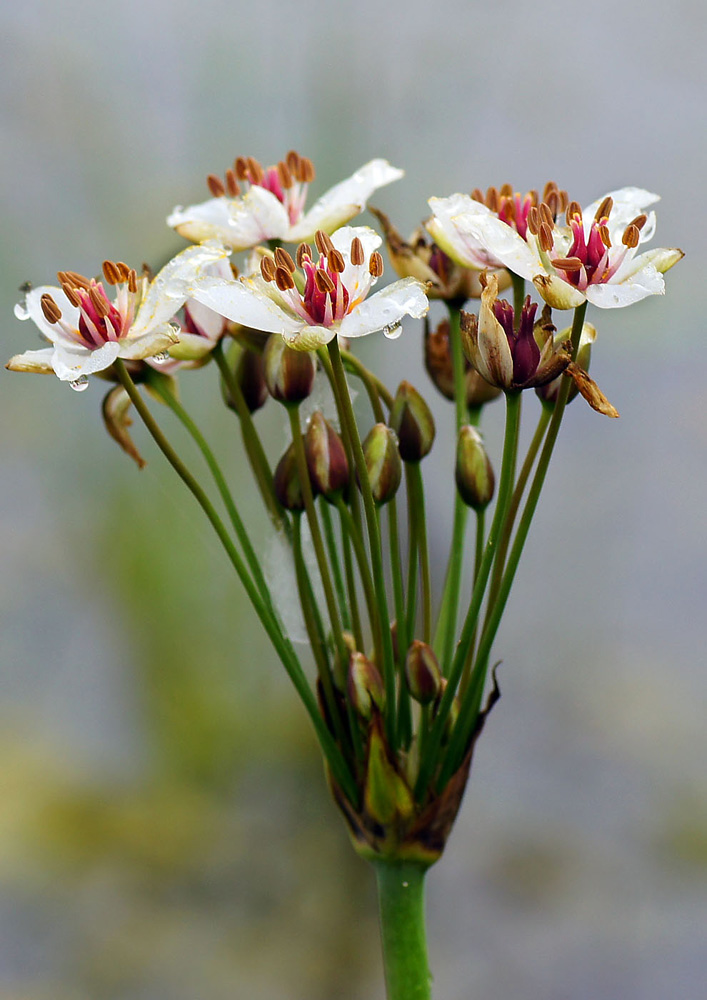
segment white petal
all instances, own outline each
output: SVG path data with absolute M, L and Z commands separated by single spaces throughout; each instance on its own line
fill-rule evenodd
M 601 308 L 615 308 L 624 307 L 641 300 L 650 295 L 659 294 L 664 294 L 665 284 L 662 276 L 653 265 L 648 265 L 627 279 L 619 283 L 611 282 L 589 286 L 586 293 L 587 299 L 594 305 Z
M 369 198 L 374 191 L 402 177 L 405 172 L 390 165 L 385 159 L 374 159 L 363 166 L 350 177 L 327 191 L 298 222 L 290 229 L 288 239 L 293 242 L 308 241 L 318 229 L 331 233 L 363 211 Z
M 120 352 L 120 342 L 109 342 L 99 348 L 92 351 L 78 347 L 74 350 L 68 350 L 62 345 L 56 344 L 52 365 L 57 376 L 64 381 L 74 381 L 82 375 L 89 375 L 106 369 L 116 360 Z
M 201 338 L 213 345 L 224 331 L 224 318 L 218 313 L 195 300 L 189 300 L 186 304 L 191 320 L 201 333 Z M 183 339 L 184 333 L 180 337 Z
M 228 319 L 260 331 L 280 333 L 284 335 L 297 333 L 302 325 L 302 320 L 285 311 L 277 302 L 252 287 L 256 279 L 248 279 L 248 284 L 238 281 L 226 281 L 216 278 L 206 278 L 191 290 L 190 296 Z
M 418 319 L 428 312 L 429 304 L 423 285 L 414 278 L 406 278 L 395 282 L 365 300 L 342 319 L 339 329 L 340 336 L 347 338 L 355 338 L 379 331 L 387 327 L 395 327 L 406 314 Z
M 499 262 L 510 271 L 528 280 L 532 279 L 537 274 L 545 270 L 538 256 L 516 231 L 493 214 L 483 214 L 475 211 L 462 214 L 454 218 L 452 222 L 462 239 L 470 237 L 474 244 L 480 245 L 491 258 Z
M 200 335 L 187 333 L 182 331 L 179 335 L 179 339 L 178 343 L 170 345 L 168 349 L 170 357 L 180 361 L 199 360 L 206 356 L 214 347 L 215 341 L 209 339 Z
M 382 237 L 370 227 L 343 227 L 332 234 L 332 242 L 337 250 L 343 254 L 345 265 L 341 276 L 341 281 L 349 294 L 350 300 L 364 299 L 372 284 L 378 279 L 372 279 L 368 268 L 370 256 L 382 243 Z M 356 265 L 351 262 L 351 244 L 357 236 L 361 242 L 365 261 L 360 265 Z
M 26 294 L 24 305 L 18 304 L 15 308 L 15 314 L 17 318 L 22 320 L 31 319 L 39 329 L 45 338 L 51 342 L 64 341 L 68 339 L 59 326 L 48 322 L 45 317 L 41 307 L 41 299 L 44 294 L 50 294 L 62 313 L 62 319 L 72 327 L 77 327 L 79 316 L 79 309 L 70 303 L 61 288 L 50 286 L 40 286 L 30 290 Z
M 178 336 L 173 327 L 168 324 L 163 324 L 142 335 L 126 337 L 118 342 L 120 348 L 118 356 L 125 359 L 136 360 L 151 357 L 164 351 L 177 344 Z
M 471 240 L 468 235 L 462 236 L 453 221 L 457 216 L 465 214 L 492 215 L 486 206 L 467 195 L 459 193 L 445 198 L 430 198 L 428 202 L 434 214 L 432 218 L 425 223 L 427 230 L 437 245 L 450 257 L 460 265 L 478 270 L 497 266 L 498 262 L 489 258 L 483 247 Z
M 172 318 L 190 296 L 190 289 L 199 278 L 206 273 L 206 269 L 227 256 L 228 252 L 220 243 L 212 242 L 189 247 L 177 255 L 160 271 L 149 285 L 130 330 L 130 336 L 139 335 L 163 324 Z
M 230 202 L 230 226 L 229 245 L 236 251 L 247 249 L 270 239 L 289 240 L 289 220 L 286 209 L 280 200 L 271 192 L 257 185 L 252 187 L 241 197 L 234 199 Z
M 475 364 L 480 375 L 491 384 L 506 387 L 511 385 L 513 378 L 513 358 L 505 331 L 497 319 L 493 310 L 493 305 L 497 296 L 497 283 L 492 277 L 482 293 L 478 322 L 477 326 Z
M 167 217 L 167 225 L 177 230 L 179 234 L 195 242 L 200 242 L 210 239 L 218 239 L 230 246 L 231 225 L 230 200 L 224 197 L 210 199 L 195 205 L 190 206 L 185 209 L 179 206 Z
M 292 348 L 300 350 L 314 350 L 330 342 L 337 333 L 337 326 L 333 326 L 328 328 L 319 326 L 309 326 L 305 324 L 301 324 L 298 331 L 294 332 L 283 333 L 283 337 Z
M 562 310 L 575 308 L 582 304 L 587 296 L 562 278 L 556 275 L 548 275 L 544 273 L 536 275 L 533 279 L 536 288 L 545 301 L 553 308 Z
M 645 208 L 660 200 L 660 196 L 643 189 L 635 187 L 627 187 L 609 192 L 601 198 L 582 209 L 585 231 L 587 234 L 596 213 L 601 204 L 607 196 L 612 198 L 613 204 L 610 216 L 610 228 L 612 235 L 615 229 L 622 233 L 625 228 L 635 217 L 644 212 Z M 651 213 L 654 221 L 655 216 Z
M 53 347 L 39 350 L 26 352 L 12 357 L 5 366 L 8 370 L 35 373 L 54 374 L 53 363 L 54 351 Z

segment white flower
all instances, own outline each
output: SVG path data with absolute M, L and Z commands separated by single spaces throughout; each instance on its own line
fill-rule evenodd
M 485 205 L 463 195 L 430 200 L 438 222 L 457 249 L 466 247 L 466 253 L 476 253 L 478 249 L 522 278 L 533 281 L 540 294 L 555 309 L 575 308 L 587 300 L 601 308 L 622 307 L 638 301 L 649 295 L 665 293 L 663 274 L 684 256 L 680 249 L 654 249 L 637 255 L 637 248 L 654 234 L 655 213 L 645 214 L 644 209 L 658 200 L 658 196 L 642 189 L 630 187 L 612 192 L 583 211 L 575 201 L 567 205 L 565 226 L 556 222 L 556 211 L 544 202 L 529 208 L 524 232 L 500 218 Z
M 382 159 L 374 159 L 363 166 L 350 177 L 325 193 L 308 212 L 304 211 L 308 185 L 315 176 L 311 161 L 291 151 L 279 165 L 264 169 L 253 159 L 237 158 L 234 169 L 226 171 L 226 185 L 213 175 L 208 179 L 214 198 L 185 209 L 177 206 L 166 222 L 183 236 L 197 242 L 215 237 L 236 252 L 269 240 L 297 243 L 313 239 L 315 232 L 321 230 L 331 233 L 363 211 L 368 199 L 375 190 L 402 177 L 404 172 Z M 247 185 L 247 190 L 241 194 L 241 184 Z
M 381 330 L 391 337 L 398 335 L 402 318 L 407 315 L 418 318 L 426 314 L 429 306 L 423 284 L 412 277 L 398 281 L 367 299 L 368 292 L 383 270 L 382 258 L 377 250 L 382 238 L 368 227 L 342 227 L 330 237 L 320 230 L 316 235 L 318 259 L 315 263 L 312 248 L 302 243 L 297 252 L 297 266 L 285 249 L 277 248 L 273 257 L 262 257 L 260 272 L 233 282 L 215 278 L 202 278 L 189 292 L 190 296 L 229 319 L 257 330 L 281 334 L 293 347 L 309 351 L 329 342 L 336 335 L 346 338 L 360 337 Z
M 14 356 L 6 366 L 9 370 L 55 374 L 78 390 L 86 387 L 89 375 L 109 368 L 117 358 L 139 360 L 162 354 L 178 341 L 178 328 L 169 322 L 188 297 L 191 285 L 206 268 L 229 254 L 223 247 L 213 244 L 188 248 L 173 259 L 150 281 L 147 276 L 140 277 L 125 264 L 106 261 L 102 267 L 106 283 L 116 287 L 114 299 L 109 298 L 102 281 L 86 278 L 74 272 L 57 272 L 62 287 L 42 286 L 28 291 L 24 303 L 15 307 L 15 314 L 20 320 L 32 319 L 51 347 Z

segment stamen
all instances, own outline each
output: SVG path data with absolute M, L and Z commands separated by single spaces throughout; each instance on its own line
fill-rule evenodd
M 528 192 L 526 197 L 529 199 L 532 206 L 537 206 L 540 200 L 537 190 L 533 189 Z
M 102 267 L 103 274 L 107 283 L 111 285 L 115 285 L 119 283 L 120 279 L 120 273 L 115 263 L 109 260 L 104 260 Z
M 248 178 L 252 184 L 261 185 L 265 175 L 265 173 L 259 161 L 252 157 L 247 157 L 248 174 Z
M 85 277 L 77 272 L 70 271 L 62 272 L 65 282 L 75 287 L 78 287 L 87 290 L 90 286 L 90 281 Z
M 554 221 L 558 214 L 561 203 L 560 193 L 556 190 L 554 190 L 549 192 L 544 202 L 551 213 Z
M 230 167 L 225 171 L 226 189 L 230 197 L 234 198 L 239 196 L 240 192 L 240 188 L 234 169 Z
M 71 304 L 75 307 L 79 307 L 81 301 L 75 289 L 66 283 L 61 283 L 62 290 Z
M 101 318 L 105 318 L 110 313 L 110 305 L 105 296 L 101 294 L 101 293 L 95 285 L 88 290 L 89 297 L 97 312 Z
M 153 279 L 154 274 L 153 270 L 149 264 L 143 261 L 141 267 L 141 271 L 142 277 L 147 279 L 150 283 Z M 128 270 L 128 276 L 129 274 L 129 268 Z
M 291 172 L 299 181 L 300 178 L 300 170 L 301 158 L 297 152 L 293 150 L 291 150 L 286 154 L 285 161 Z
M 599 206 L 594 217 L 596 222 L 599 222 L 603 219 L 609 217 L 613 204 L 613 199 L 607 195 L 603 200 Z
M 332 249 L 328 256 L 328 265 L 330 270 L 336 273 L 343 273 L 345 266 L 344 256 L 336 249 Z
M 629 224 L 624 231 L 622 239 L 622 243 L 629 248 L 635 248 L 640 243 L 640 231 L 637 226 L 633 224 Z
M 277 247 L 274 252 L 274 258 L 275 262 L 278 266 L 283 267 L 293 273 L 296 269 L 294 261 L 288 252 L 283 247 Z
M 611 241 L 610 234 L 608 228 L 604 225 L 598 226 L 598 231 L 603 244 L 607 248 L 611 248 Z
M 325 271 L 319 268 L 315 272 L 314 277 L 315 283 L 319 291 L 323 293 L 330 293 L 334 291 L 336 287 L 332 279 Z
M 483 204 L 485 203 L 484 195 L 482 191 L 477 187 L 471 193 L 471 198 L 476 201 Z
M 248 180 L 248 167 L 246 159 L 240 155 L 234 161 L 234 171 L 238 180 L 243 181 Z
M 301 268 L 303 265 L 303 261 L 306 257 L 311 260 L 312 254 L 312 249 L 310 245 L 306 243 L 302 243 L 298 245 L 296 252 L 296 260 L 297 266 Z
M 313 162 L 307 158 L 301 158 L 300 165 L 300 180 L 302 183 L 309 184 L 315 179 L 315 170 Z
M 548 181 L 545 185 L 543 192 L 543 201 L 547 201 L 548 196 L 553 192 L 556 192 L 558 189 L 556 183 L 552 181 Z
M 293 186 L 294 180 L 292 173 L 286 163 L 281 161 L 277 165 L 277 173 L 280 184 L 283 189 L 288 189 Z
M 333 248 L 333 244 L 328 234 L 321 230 L 317 230 L 315 234 L 315 242 L 318 252 L 323 256 L 327 256 Z
M 555 218 L 555 214 L 551 209 L 547 202 L 543 200 L 538 209 L 540 216 L 541 224 L 548 226 L 551 230 L 554 226 Z
M 533 235 L 537 236 L 539 232 L 541 223 L 539 210 L 534 204 L 529 210 L 527 218 L 527 225 L 528 229 Z
M 51 324 L 55 324 L 61 319 L 62 315 L 61 310 L 53 298 L 49 293 L 44 293 L 41 297 L 40 301 L 41 309 L 46 320 Z
M 567 190 L 561 190 L 558 192 L 559 196 L 559 203 L 560 201 L 559 211 L 563 211 L 569 203 L 569 198 Z
M 260 266 L 261 273 L 266 282 L 270 282 L 275 279 L 276 269 L 275 263 L 270 256 L 261 257 Z
M 363 264 L 365 260 L 365 256 L 362 243 L 359 237 L 354 237 L 351 244 L 350 254 L 352 265 L 359 266 Z
M 628 225 L 630 226 L 634 226 L 640 231 L 644 226 L 647 220 L 647 215 L 641 214 L 632 220 Z
M 381 255 L 378 251 L 374 251 L 371 255 L 369 262 L 369 273 L 375 278 L 380 277 L 383 273 L 384 268 L 383 259 Z
M 493 186 L 491 186 L 487 189 L 485 202 L 488 208 L 493 212 L 497 212 L 498 208 L 498 190 Z
M 286 268 L 282 267 L 277 267 L 275 271 L 275 283 L 280 291 L 287 291 L 295 287 L 290 271 Z
M 222 197 L 225 193 L 225 187 L 222 180 L 216 174 L 209 174 L 207 177 L 207 185 L 213 197 L 217 198 Z
M 566 209 L 565 215 L 567 224 L 570 225 L 573 219 L 581 223 L 582 221 L 582 213 L 580 204 L 574 200 L 569 203 Z
M 567 258 L 558 258 L 551 261 L 554 267 L 569 272 L 575 272 L 581 270 L 583 264 L 579 257 L 569 257 Z
M 118 270 L 121 282 L 125 282 L 128 280 L 131 269 L 129 267 L 126 263 L 121 261 L 116 263 L 116 267 Z M 145 269 L 147 265 L 143 265 L 143 272 Z M 149 272 L 149 267 L 147 269 Z
M 512 185 L 509 183 L 504 183 L 499 191 L 499 195 L 503 198 L 513 198 L 514 193 Z
M 137 274 L 134 269 L 130 269 L 127 278 L 128 287 L 129 291 L 133 294 L 137 292 Z
M 547 224 L 545 221 L 542 221 L 538 236 L 540 247 L 545 252 L 552 250 L 554 245 L 552 233 L 552 226 Z

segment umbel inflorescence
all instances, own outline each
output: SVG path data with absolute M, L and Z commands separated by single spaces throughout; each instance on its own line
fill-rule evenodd
M 619 308 L 664 291 L 664 273 L 683 256 L 678 249 L 641 249 L 655 233 L 654 193 L 631 187 L 612 192 L 584 208 L 553 183 L 538 192 L 518 193 L 509 186 L 429 199 L 431 217 L 406 241 L 383 212 L 372 209 L 384 232 L 349 223 L 364 210 L 372 193 L 403 176 L 384 160 L 372 160 L 306 208 L 316 171 L 310 160 L 292 151 L 274 167 L 240 156 L 221 176 L 208 176 L 209 200 L 172 211 L 167 223 L 192 243 L 156 274 L 106 259 L 97 278 L 61 269 L 56 285 L 29 287 L 15 314 L 33 321 L 47 345 L 10 358 L 9 370 L 53 374 L 76 390 L 86 388 L 91 375 L 110 383 L 102 413 L 111 436 L 139 463 L 144 463 L 128 428 L 134 410 L 211 522 L 308 714 L 324 754 L 332 790 L 359 853 L 377 862 L 411 863 L 424 868 L 440 856 L 461 801 L 474 744 L 499 690 L 487 691 L 493 645 L 568 401 L 579 393 L 601 414 L 619 415 L 587 373 L 597 328 L 586 320 L 587 307 Z M 302 656 L 290 640 L 227 477 L 178 397 L 177 382 L 212 361 L 222 399 L 237 416 L 250 470 L 273 523 L 289 550 L 310 649 Z M 446 568 L 430 565 L 422 464 L 436 437 L 431 411 L 419 389 L 403 380 L 394 394 L 354 353 L 355 338 L 379 332 L 395 338 L 404 325 L 408 352 L 422 351 L 433 386 L 454 404 L 442 432 L 457 439 L 456 462 L 448 471 L 451 535 Z M 258 431 L 256 412 L 271 397 L 285 408 L 292 441 L 283 455 L 269 455 Z M 183 424 L 203 454 L 209 489 L 184 463 L 169 440 L 158 412 Z M 505 397 L 505 437 L 501 459 L 492 464 L 479 429 L 489 404 Z M 304 422 L 301 407 L 318 380 L 330 384 L 337 419 L 317 411 Z M 536 427 L 525 457 L 518 456 L 521 404 L 529 389 Z M 374 291 L 384 275 L 383 239 L 398 279 Z M 432 327 L 427 318 L 430 300 L 440 300 L 448 315 Z M 368 408 L 353 412 L 350 381 L 363 389 Z M 423 319 L 424 336 L 410 322 Z

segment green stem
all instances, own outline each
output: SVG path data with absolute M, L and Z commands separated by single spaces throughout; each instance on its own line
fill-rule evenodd
M 410 499 L 409 516 L 418 545 L 420 562 L 422 589 L 423 631 L 423 639 L 427 644 L 431 640 L 432 601 L 431 580 L 426 524 L 424 488 L 420 465 L 419 463 L 408 463 L 410 467 L 409 481 L 410 485 Z
M 424 907 L 424 882 L 426 870 L 420 866 L 412 863 L 381 860 L 374 863 L 377 880 L 381 934 L 385 975 L 387 1000 L 431 1000 L 431 980 L 427 952 Z
M 511 272 L 512 283 L 513 287 L 514 311 L 515 326 L 518 330 L 522 312 L 522 308 L 525 297 L 525 282 L 524 278 Z
M 337 545 L 328 502 L 324 497 L 320 497 L 319 508 L 330 563 L 332 568 L 333 580 L 341 615 L 343 628 L 347 630 L 351 630 L 351 623 L 342 574 Z

